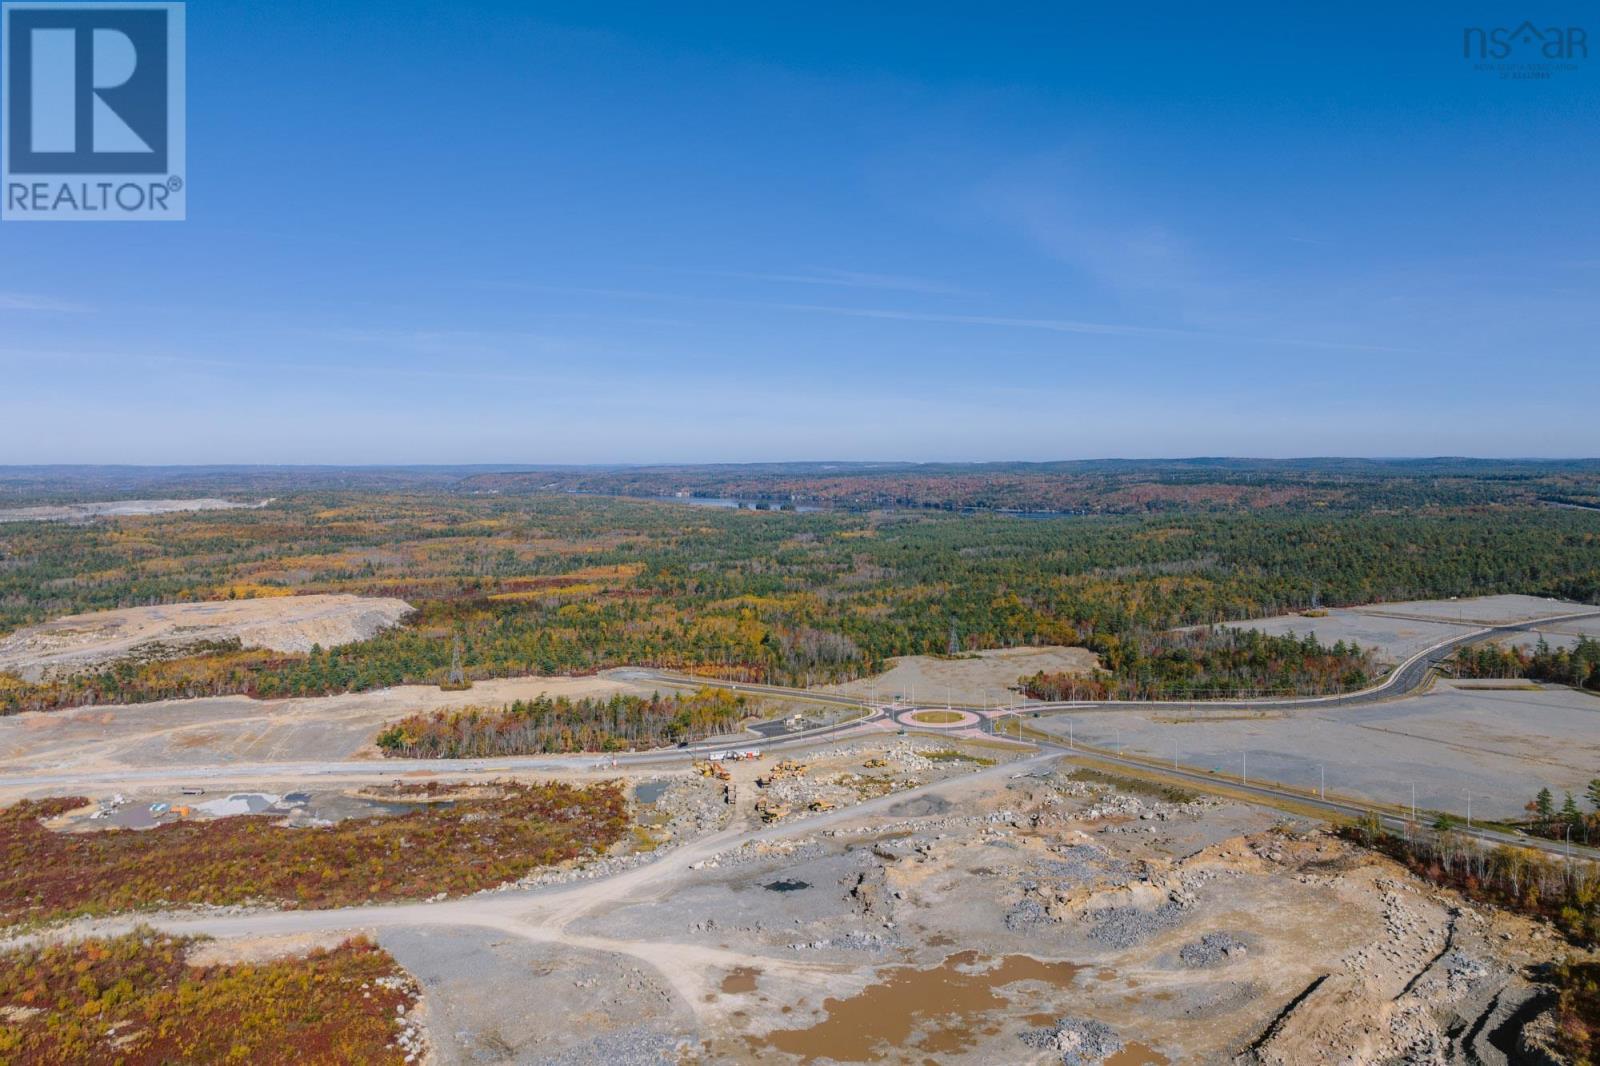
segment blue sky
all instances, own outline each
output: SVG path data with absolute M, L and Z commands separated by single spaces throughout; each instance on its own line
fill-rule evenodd
M 624 462 L 827 459 L 971 460 L 1194 455 L 1600 455 L 1596 329 L 1600 322 L 1600 55 L 1543 81 L 1508 81 L 1461 58 L 1462 27 L 1517 22 L 1600 26 L 1592 8 L 1417 5 L 1210 9 L 1189 3 L 1095 12 L 1086 5 L 759 5 L 196 2 L 189 4 L 189 221 L 175 224 L 0 224 L 0 462 Z

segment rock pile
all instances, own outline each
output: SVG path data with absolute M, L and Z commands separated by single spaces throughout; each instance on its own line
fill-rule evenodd
M 1122 1050 L 1125 1045 L 1120 1036 L 1106 1024 L 1092 1019 L 1072 1018 L 1059 1018 L 1054 1026 L 1032 1029 L 1021 1034 L 1022 1042 L 1035 1050 L 1058 1052 L 1063 1066 L 1096 1066 Z

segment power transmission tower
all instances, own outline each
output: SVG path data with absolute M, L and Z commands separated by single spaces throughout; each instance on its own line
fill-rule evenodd
M 948 649 L 948 654 L 954 656 L 960 654 L 960 645 L 956 621 L 952 620 L 950 625 Z
M 447 684 L 453 688 L 465 688 L 465 681 L 462 660 L 462 645 L 459 634 L 455 634 L 453 645 L 452 660 Z

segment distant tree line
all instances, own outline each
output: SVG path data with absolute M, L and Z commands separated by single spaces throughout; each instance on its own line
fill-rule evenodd
M 1423 597 L 1523 592 L 1590 600 L 1600 591 L 1600 532 L 1594 513 L 1552 507 L 1325 514 L 1285 510 L 1148 517 L 1096 516 L 1033 522 L 979 515 L 738 512 L 590 497 L 327 492 L 290 497 L 264 510 L 206 512 L 85 526 L 0 525 L 0 629 L 77 610 L 224 597 L 237 588 L 398 596 L 419 608 L 405 624 L 358 644 L 289 655 L 222 646 L 156 661 L 130 661 L 84 676 L 30 683 L 0 674 L 0 711 L 236 693 L 265 697 L 303 696 L 445 680 L 458 636 L 468 678 L 585 673 L 620 665 L 653 666 L 730 679 L 805 685 L 851 680 L 878 671 L 891 656 L 946 653 L 954 630 L 960 652 L 1047 643 L 1095 649 L 1119 691 L 1201 692 L 1208 687 L 1332 688 L 1334 664 L 1292 659 L 1279 668 L 1228 660 L 1248 649 L 1199 649 L 1161 643 L 1164 631 L 1329 606 Z

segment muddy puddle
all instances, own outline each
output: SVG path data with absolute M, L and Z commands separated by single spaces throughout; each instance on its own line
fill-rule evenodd
M 720 985 L 721 991 L 726 994 L 743 994 L 755 991 L 761 971 L 755 967 L 738 966 L 726 975 Z
M 768 891 L 783 893 L 798 891 L 810 888 L 811 884 L 805 881 L 796 879 L 781 879 L 762 885 Z
M 855 996 L 824 1001 L 824 1019 L 805 1029 L 774 1030 L 763 1037 L 747 1037 L 752 1049 L 769 1049 L 798 1056 L 805 1062 L 829 1059 L 841 1062 L 876 1062 L 909 1048 L 935 1056 L 961 1053 L 974 1047 L 979 1036 L 996 1033 L 991 1015 L 1013 1007 L 1013 998 L 1022 998 L 1023 990 L 1010 988 L 1023 982 L 1040 982 L 1060 991 L 1072 985 L 1081 968 L 1073 963 L 1045 961 L 1024 955 L 1008 955 L 997 959 L 967 950 L 950 956 L 932 968 L 895 967 Z M 1136 1058 L 1118 1066 L 1138 1066 Z

